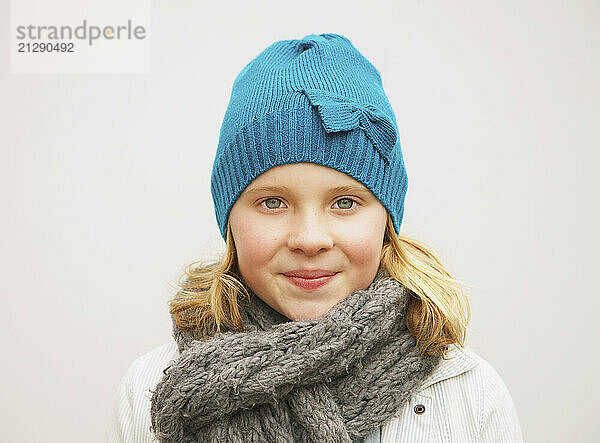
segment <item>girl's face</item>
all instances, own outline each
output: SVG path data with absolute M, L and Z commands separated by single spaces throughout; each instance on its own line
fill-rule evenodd
M 376 275 L 379 265 L 388 212 L 369 189 L 353 178 L 337 170 L 312 163 L 297 163 L 278 166 L 270 169 L 255 179 L 244 191 L 231 209 L 229 221 L 236 248 L 239 268 L 246 283 L 265 303 L 292 320 L 298 320 L 322 317 L 336 304 L 354 291 L 367 288 Z M 319 270 L 334 273 L 333 277 L 313 279 L 290 278 L 283 274 L 300 270 Z M 315 282 L 329 281 L 317 288 Z

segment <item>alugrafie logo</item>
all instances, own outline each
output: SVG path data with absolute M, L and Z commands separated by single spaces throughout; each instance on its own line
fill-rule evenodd
M 47 26 L 29 24 L 29 25 L 21 25 L 16 27 L 16 36 L 17 40 L 47 41 L 50 40 L 86 40 L 91 47 L 94 41 L 102 38 L 108 40 L 134 39 L 142 40 L 146 38 L 146 29 L 140 25 L 134 27 L 131 19 L 127 19 L 127 25 L 120 25 L 116 26 L 108 25 L 104 27 L 88 25 L 87 20 L 83 19 L 83 24 L 75 27 L 67 25 L 62 26 L 46 25 Z

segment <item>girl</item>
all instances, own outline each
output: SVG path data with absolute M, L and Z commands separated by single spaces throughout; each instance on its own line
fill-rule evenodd
M 212 173 L 211 186 L 218 226 L 227 246 L 223 258 L 213 263 L 195 262 L 188 266 L 170 305 L 174 340 L 133 361 L 119 386 L 109 440 L 119 442 L 329 442 L 522 441 L 521 431 L 514 406 L 505 384 L 491 365 L 463 344 L 471 310 L 459 284 L 424 245 L 400 233 L 408 181 L 401 152 L 397 124 L 377 70 L 342 34 L 323 34 L 275 42 L 244 67 L 235 80 L 222 128 Z

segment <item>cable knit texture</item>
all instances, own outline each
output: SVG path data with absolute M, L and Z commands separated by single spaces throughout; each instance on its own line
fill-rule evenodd
M 354 46 L 347 37 L 337 34 L 310 34 L 301 39 L 277 41 L 266 48 L 244 67 L 234 80 L 229 103 L 222 124 L 211 176 L 211 188 L 218 227 L 224 240 L 230 210 L 245 188 L 257 177 L 272 167 L 292 163 L 313 163 L 329 167 L 348 174 L 370 189 L 391 215 L 396 232 L 400 232 L 408 183 L 395 116 L 384 90 L 380 73 Z
M 405 321 L 410 292 L 390 275 L 382 264 L 369 288 L 355 291 L 336 305 L 322 318 L 293 322 L 270 307 L 254 294 L 243 311 L 244 332 L 229 331 L 208 337 L 199 337 L 189 330 L 182 330 L 173 322 L 173 332 L 180 354 L 157 385 L 151 399 L 152 430 L 161 442 L 356 442 L 391 418 L 440 362 L 440 357 L 422 355 Z

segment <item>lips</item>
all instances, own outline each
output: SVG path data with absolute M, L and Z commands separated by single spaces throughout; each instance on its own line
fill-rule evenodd
M 297 270 L 286 272 L 285 271 L 284 275 L 290 277 L 297 277 L 305 279 L 313 279 L 322 277 L 331 276 L 335 275 L 338 272 L 319 269 L 315 270 Z
M 284 275 L 288 281 L 296 286 L 306 290 L 310 290 L 317 289 L 329 283 L 337 273 L 333 271 L 317 270 L 298 270 L 284 273 Z

